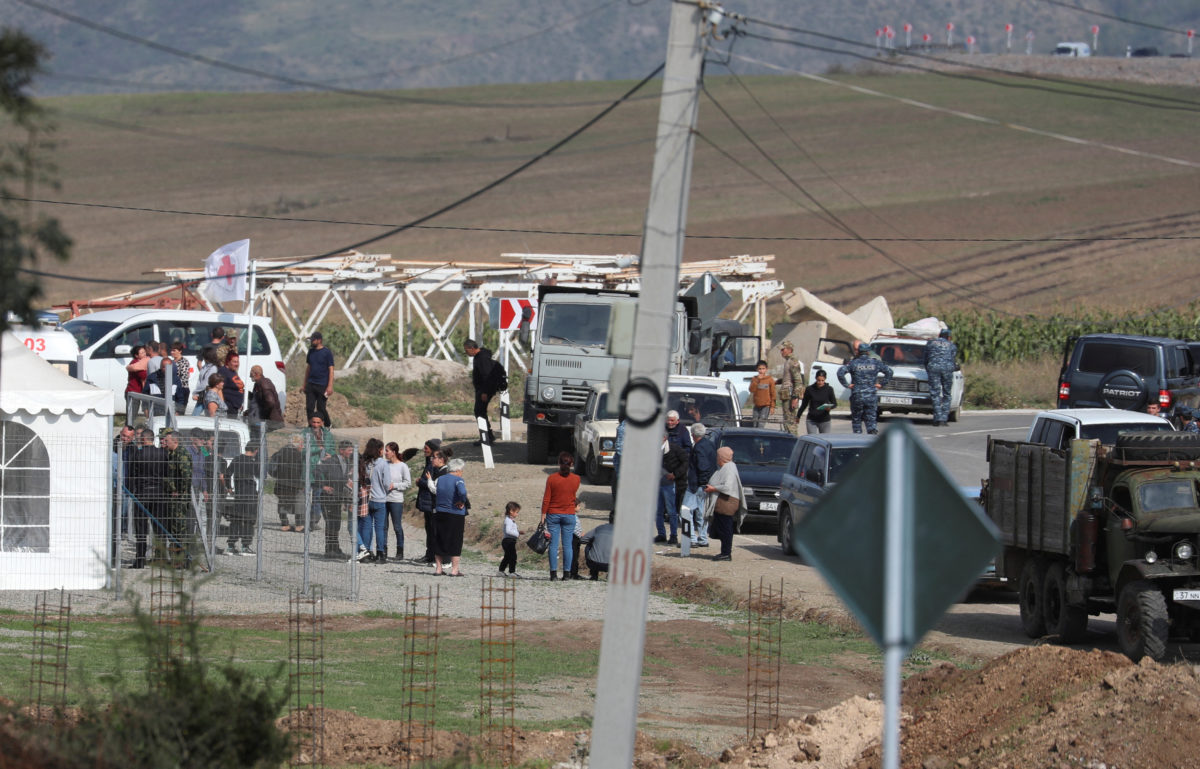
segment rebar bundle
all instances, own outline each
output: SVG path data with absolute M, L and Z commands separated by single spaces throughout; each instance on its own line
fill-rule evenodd
M 185 570 L 177 568 L 172 564 L 159 560 L 154 562 L 151 575 L 150 610 L 157 632 L 154 658 L 151 663 L 159 681 L 173 660 L 182 658 L 185 640 L 182 628 L 186 613 L 190 613 L 190 604 L 184 600 L 183 585 Z
M 783 604 L 783 583 L 781 578 L 777 591 L 773 585 L 765 585 L 761 577 L 757 586 L 750 582 L 748 601 L 746 725 L 747 739 L 778 727 L 779 721 Z
M 403 766 L 430 764 L 433 758 L 436 714 L 437 662 L 439 638 L 438 625 L 440 606 L 440 588 L 427 587 L 424 596 L 414 587 L 406 589 L 404 625 L 404 653 L 402 673 L 406 698 L 403 704 L 403 717 L 405 724 L 405 749 L 403 755 Z
M 295 590 L 289 592 L 289 674 L 292 696 L 290 715 L 291 732 L 296 739 L 297 750 L 293 753 L 292 766 L 302 765 L 315 766 L 324 764 L 324 745 L 325 717 L 323 696 L 324 668 L 324 623 L 323 588 L 315 585 L 306 593 Z
M 479 705 L 481 748 L 488 765 L 494 762 L 506 767 L 514 765 L 515 743 L 514 711 L 515 707 L 515 597 L 516 589 L 515 582 L 500 578 L 498 586 L 494 577 L 486 577 L 481 580 L 480 676 L 480 701 Z
M 71 600 L 70 594 L 60 591 L 57 612 L 50 612 L 47 592 L 43 592 L 35 598 L 33 642 L 29 691 L 29 704 L 31 713 L 36 719 L 53 718 L 65 706 L 66 698 L 70 628 Z

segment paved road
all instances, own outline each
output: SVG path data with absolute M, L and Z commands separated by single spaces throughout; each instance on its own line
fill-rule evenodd
M 1000 586 L 981 586 L 952 607 L 938 625 L 925 639 L 925 643 L 952 648 L 957 652 L 980 658 L 990 658 L 1033 643 L 1021 630 L 1016 594 Z M 987 473 L 985 454 L 988 435 L 1011 440 L 1023 438 L 1035 411 L 997 411 L 993 412 L 966 412 L 960 422 L 936 429 L 924 417 L 909 420 L 919 437 L 925 440 L 953 478 L 962 485 L 978 485 Z M 743 565 L 751 578 L 784 579 L 787 593 L 808 607 L 844 609 L 836 595 L 814 568 L 804 565 L 796 558 L 783 556 L 773 528 L 760 527 L 737 536 L 735 544 L 748 562 Z M 1087 637 L 1075 648 L 1095 648 L 1117 652 L 1114 616 L 1104 615 L 1090 618 Z M 1194 663 L 1200 660 L 1200 644 L 1170 646 L 1168 657 L 1185 658 Z M 849 432 L 848 419 L 835 422 L 835 432 Z M 880 426 L 901 421 L 902 417 L 884 417 Z

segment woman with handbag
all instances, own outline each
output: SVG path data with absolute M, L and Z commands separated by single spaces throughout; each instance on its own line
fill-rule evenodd
M 704 487 L 707 494 L 706 507 L 706 516 L 711 519 L 713 532 L 721 543 L 720 553 L 713 557 L 713 561 L 730 561 L 735 518 L 746 505 L 744 491 L 736 465 L 733 461 L 733 450 L 729 447 L 721 447 L 716 452 L 717 469 Z
M 573 558 L 572 538 L 577 522 L 576 516 L 577 496 L 581 481 L 580 477 L 573 472 L 574 458 L 571 452 L 564 451 L 559 454 L 559 471 L 547 479 L 541 510 L 541 525 L 546 526 L 546 534 L 550 539 L 549 557 L 551 582 L 557 580 L 558 552 L 561 543 L 563 554 L 563 580 L 568 579 L 572 568 Z

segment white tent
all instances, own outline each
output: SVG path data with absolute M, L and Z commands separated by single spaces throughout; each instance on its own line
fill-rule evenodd
M 111 440 L 113 405 L 111 393 L 70 377 L 31 352 L 14 336 L 5 332 L 0 350 L 0 589 L 96 589 L 105 586 L 110 541 L 109 530 L 113 476 Z

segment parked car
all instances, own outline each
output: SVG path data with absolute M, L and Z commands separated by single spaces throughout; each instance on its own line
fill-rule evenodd
M 218 456 L 227 461 L 243 453 L 251 438 L 251 428 L 240 420 L 228 418 L 219 418 L 217 423 L 217 438 L 215 445 Z M 208 437 L 212 437 L 214 430 L 214 418 L 203 416 L 175 416 L 176 429 L 186 438 L 193 429 L 199 429 Z M 166 426 L 164 418 L 160 414 L 147 417 L 146 426 L 152 430 L 156 437 L 155 444 L 159 443 L 157 436 L 160 429 Z
M 797 522 L 810 512 L 822 495 L 828 491 L 871 444 L 877 436 L 866 434 L 816 434 L 802 436 L 797 439 L 781 480 L 777 533 L 777 538 L 785 554 L 793 556 L 792 533 Z
M 685 375 L 672 375 L 668 377 L 666 410 L 676 410 L 680 415 L 680 423 L 689 426 L 697 420 L 708 426 L 737 426 L 741 424 L 741 412 L 740 399 L 734 384 L 723 378 Z
M 189 361 L 188 386 L 194 395 L 205 387 L 198 382 L 197 359 L 202 349 L 210 343 L 212 330 L 216 327 L 237 333 L 240 357 L 238 374 L 249 388 L 249 370 L 252 365 L 261 365 L 265 376 L 276 385 L 282 410 L 286 409 L 286 372 L 281 349 L 268 318 L 254 317 L 254 337 L 251 355 L 247 355 L 246 332 L 250 318 L 243 314 L 154 309 L 124 309 L 103 311 L 77 317 L 62 324 L 77 340 L 82 367 L 79 377 L 97 386 L 113 391 L 116 413 L 124 415 L 126 407 L 124 394 L 127 382 L 126 365 L 131 361 L 131 347 L 156 340 L 171 343 L 180 340 L 184 345 L 183 355 Z
M 1150 402 L 1156 402 L 1164 415 L 1172 415 L 1177 405 L 1200 406 L 1200 359 L 1196 358 L 1188 342 L 1171 338 L 1107 333 L 1097 333 L 1068 339 L 1059 376 L 1057 407 L 1061 409 L 1086 408 L 1110 408 L 1142 412 Z
M 734 524 L 739 533 L 746 518 L 775 521 L 778 516 L 782 479 L 797 441 L 795 436 L 786 431 L 747 427 L 716 427 L 711 430 L 707 440 L 713 441 L 717 448 L 728 447 L 734 451 L 733 460 L 744 488 L 747 510 Z
M 606 484 L 610 482 L 615 453 L 616 435 L 619 419 L 617 404 L 611 399 L 607 384 L 594 384 L 581 413 L 576 415 L 573 433 L 574 450 L 576 458 L 576 472 L 587 477 L 590 482 L 596 484 Z
M 1051 54 L 1055 56 L 1080 57 L 1090 57 L 1092 53 L 1090 45 L 1082 42 L 1059 42 Z
M 1165 419 L 1148 414 L 1114 409 L 1062 409 L 1054 411 L 1044 411 L 1036 414 L 1025 441 L 1064 450 L 1068 449 L 1072 441 L 1078 439 L 1098 440 L 1105 445 L 1115 445 L 1118 436 L 1128 432 L 1171 432 L 1176 428 Z

